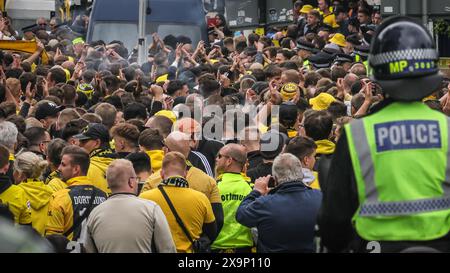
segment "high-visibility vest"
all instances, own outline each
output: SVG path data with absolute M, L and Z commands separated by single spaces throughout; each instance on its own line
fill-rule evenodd
M 372 74 L 371 69 L 369 65 L 368 60 L 364 61 L 363 60 L 361 56 L 357 54 L 355 54 L 355 61 L 358 62 L 362 62 L 366 69 L 366 72 L 367 76 L 373 75 Z
M 306 67 L 309 71 L 310 69 L 310 61 L 309 60 L 305 60 L 303 63 L 303 67 Z
M 430 109 L 425 105 L 419 102 L 406 103 L 394 102 L 377 113 L 355 121 L 345 127 L 358 193 L 359 207 L 353 218 L 357 234 L 366 240 L 393 241 L 426 241 L 441 238 L 450 231 L 450 157 L 449 142 L 450 119 L 443 114 Z

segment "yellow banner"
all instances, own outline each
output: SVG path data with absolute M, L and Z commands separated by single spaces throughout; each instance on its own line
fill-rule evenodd
M 37 51 L 37 42 L 35 41 L 16 41 L 4 40 L 0 40 L 0 49 L 4 50 L 8 50 L 21 52 L 33 54 Z M 41 56 L 42 64 L 48 64 L 48 56 L 45 50 L 45 49 L 41 52 Z

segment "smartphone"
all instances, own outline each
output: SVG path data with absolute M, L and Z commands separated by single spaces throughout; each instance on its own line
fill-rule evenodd
M 3 11 L 2 13 L 2 17 L 7 17 L 8 16 L 7 11 Z
M 44 80 L 44 77 L 42 76 L 37 76 L 36 79 L 37 79 L 36 83 L 39 87 L 41 85 Z
M 268 183 L 268 187 L 270 188 L 274 188 L 275 186 L 275 180 L 273 176 L 271 176 Z

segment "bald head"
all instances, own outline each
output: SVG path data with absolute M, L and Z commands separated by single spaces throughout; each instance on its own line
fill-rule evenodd
M 190 135 L 184 133 L 179 131 L 175 131 L 171 133 L 170 133 L 165 140 L 165 144 L 170 151 L 177 152 L 181 153 L 181 154 L 187 158 L 191 150 L 189 145 L 190 143 Z
M 186 167 L 187 169 L 186 159 L 181 153 L 172 151 L 172 152 L 167 153 L 164 157 L 162 164 L 161 175 L 162 178 L 165 179 L 175 176 L 187 177 L 186 176 Z
M 359 78 L 356 74 L 350 73 L 348 73 L 344 78 L 344 88 L 348 91 L 350 91 L 354 83 L 359 80 Z
M 222 148 L 219 152 L 219 156 L 216 160 L 216 171 L 219 173 L 229 172 L 238 173 L 242 171 L 247 160 L 247 151 L 244 145 L 237 144 L 228 144 Z
M 247 159 L 246 150 L 245 146 L 239 144 L 235 144 L 233 143 L 225 146 L 224 148 L 226 148 L 228 155 L 232 157 L 239 163 L 242 165 L 244 165 L 245 164 Z
M 112 192 L 112 193 L 119 192 L 128 192 L 132 193 L 137 194 L 137 185 L 138 181 L 136 179 L 136 175 L 132 164 L 129 160 L 123 159 L 117 159 L 112 162 L 109 166 L 106 172 L 106 177 L 108 185 Z

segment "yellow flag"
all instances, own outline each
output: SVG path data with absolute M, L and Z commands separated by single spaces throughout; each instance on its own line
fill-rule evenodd
M 0 49 L 5 50 L 9 50 L 27 53 L 33 54 L 37 49 L 37 42 L 35 41 L 18 41 L 4 40 L 0 40 Z M 42 63 L 47 65 L 48 61 L 48 56 L 45 50 L 46 49 L 44 49 L 41 54 Z
M 259 35 L 260 36 L 264 36 L 265 34 L 264 28 L 256 28 L 255 30 L 255 34 Z

